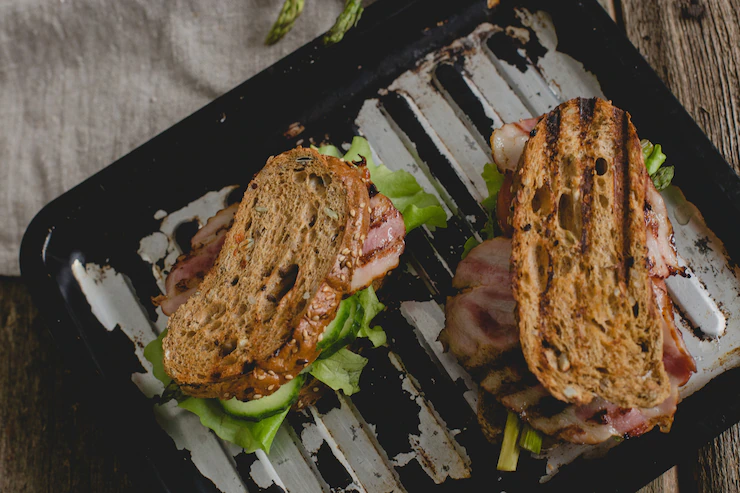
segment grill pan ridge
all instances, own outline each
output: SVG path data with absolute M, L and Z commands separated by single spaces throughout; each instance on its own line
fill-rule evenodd
M 35 217 L 24 238 L 20 256 L 23 275 L 57 342 L 98 403 L 112 443 L 130 463 L 133 475 L 147 491 L 487 491 L 632 490 L 648 482 L 694 449 L 740 420 L 738 370 L 726 370 L 737 363 L 738 270 L 732 259 L 740 256 L 740 230 L 726 220 L 740 212 L 740 181 L 704 135 L 595 1 L 511 1 L 492 13 L 482 1 L 378 1 L 368 9 L 361 24 L 338 45 L 322 49 L 319 39 L 265 70 L 52 202 Z M 485 442 L 475 419 L 476 385 L 435 339 L 444 322 L 442 308 L 465 241 L 487 220 L 480 203 L 487 193 L 479 173 L 491 154 L 486 137 L 503 123 L 537 115 L 574 96 L 604 96 L 631 113 L 640 134 L 662 144 L 676 168 L 675 184 L 682 190 L 667 195 L 680 252 L 695 274 L 693 280 L 671 287 L 674 298 L 707 291 L 718 323 L 726 324 L 725 346 L 736 349 L 705 371 L 685 393 L 670 434 L 651 433 L 619 445 L 602 458 L 578 459 L 541 484 L 547 462 L 522 456 L 516 474 L 495 471 L 498 447 Z M 407 237 L 407 253 L 380 296 L 388 308 L 377 320 L 389 335 L 389 347 L 371 351 L 358 395 L 329 395 L 305 413 L 292 413 L 278 434 L 271 453 L 245 454 L 201 427 L 196 417 L 169 405 L 153 414 L 151 397 L 157 392 L 142 353 L 145 344 L 163 330 L 166 320 L 148 301 L 162 290 L 164 275 L 195 226 L 237 197 L 267 157 L 300 143 L 348 142 L 356 132 L 367 137 L 379 159 L 392 169 L 409 170 L 426 190 L 437 195 L 448 214 L 448 229 L 414 231 Z M 695 335 L 696 325 L 715 323 L 690 312 L 681 325 L 690 348 L 709 358 L 718 344 Z M 699 208 L 683 224 L 688 200 Z M 287 131 L 296 121 L 304 130 L 297 136 Z

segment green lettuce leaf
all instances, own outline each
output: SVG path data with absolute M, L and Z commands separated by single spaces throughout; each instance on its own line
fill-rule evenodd
M 367 288 L 357 293 L 358 299 L 364 309 L 363 326 L 368 326 L 371 321 L 385 308 L 385 305 L 379 301 L 372 285 Z
M 375 348 L 385 345 L 387 341 L 387 336 L 383 329 L 379 325 L 374 327 L 362 327 L 358 333 L 358 337 L 364 337 L 369 339 L 372 343 Z
M 497 197 L 500 190 L 503 184 L 504 179 L 504 175 L 500 173 L 495 165 L 490 163 L 485 163 L 482 175 L 487 187 L 488 193 L 488 197 L 481 204 L 491 213 L 495 212 Z
M 343 157 L 340 151 L 336 146 L 328 144 L 329 145 L 323 145 L 320 147 L 311 146 L 314 148 L 321 154 L 335 157 L 341 159 Z
M 364 157 L 373 182 L 380 192 L 389 198 L 394 205 L 402 213 L 407 233 L 423 224 L 432 227 L 447 227 L 446 214 L 435 196 L 424 191 L 413 176 L 404 170 L 392 171 L 384 165 L 374 165 L 369 144 L 365 138 L 355 136 L 350 147 L 343 159 L 350 161 L 356 161 Z
M 344 348 L 343 348 L 326 358 L 321 358 L 315 361 L 311 367 L 310 374 L 330 387 L 335 390 L 341 390 L 348 396 L 353 394 L 359 391 L 359 381 L 361 373 L 368 360 L 365 358 Z
M 158 338 L 150 342 L 145 348 L 143 353 L 145 357 L 152 365 L 153 369 L 152 371 L 155 378 L 162 382 L 165 387 L 169 386 L 172 380 L 163 369 L 163 361 L 164 353 L 162 347 L 162 342 L 167 333 L 167 328 L 158 337 Z
M 481 237 L 485 240 L 494 238 L 496 235 L 495 229 L 496 219 L 496 210 L 498 194 L 503 184 L 504 179 L 504 175 L 500 173 L 494 164 L 486 163 L 483 168 L 482 176 L 487 186 L 488 196 L 482 202 L 488 218 L 481 232 Z M 464 245 L 464 249 L 461 258 L 466 258 L 470 251 L 481 243 L 474 237 L 470 237 Z
M 319 358 L 325 358 L 330 357 L 333 353 L 355 341 L 356 338 L 367 338 L 372 342 L 374 347 L 377 347 L 385 344 L 387 339 L 386 334 L 380 326 L 371 327 L 370 324 L 375 316 L 382 311 L 385 307 L 378 299 L 372 286 L 371 286 L 341 301 L 339 311 L 343 310 L 343 305 L 350 304 L 358 304 L 357 309 L 350 309 L 350 313 L 354 313 L 350 331 L 341 335 L 337 341 L 324 348 Z
M 673 179 L 675 170 L 673 166 L 663 166 L 667 157 L 662 151 L 662 146 L 659 144 L 653 144 L 648 140 L 644 139 L 640 141 L 646 168 L 657 190 L 660 191 L 668 187 Z
M 256 422 L 243 420 L 227 414 L 217 399 L 204 399 L 189 397 L 178 403 L 178 406 L 197 415 L 203 425 L 212 430 L 221 438 L 242 447 L 248 454 L 260 449 L 268 453 L 277 431 L 289 411 L 288 407 L 281 413 Z M 166 329 L 158 338 L 152 341 L 145 347 L 144 356 L 152 363 L 154 376 L 167 387 L 173 382 L 165 372 L 163 366 L 163 358 L 162 341 L 166 334 Z
M 357 294 L 358 300 L 364 309 L 362 325 L 356 336 L 368 338 L 376 348 L 387 343 L 387 337 L 384 331 L 380 326 L 370 327 L 370 324 L 374 317 L 382 311 L 385 307 L 378 299 L 372 286 L 370 286 Z
M 462 255 L 461 254 L 461 259 L 465 259 L 472 249 L 479 245 L 481 243 L 473 236 L 469 238 L 468 239 L 464 245 L 464 249 Z

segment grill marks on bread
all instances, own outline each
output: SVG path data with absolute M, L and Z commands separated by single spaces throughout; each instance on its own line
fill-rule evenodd
M 349 292 L 355 262 L 349 262 L 341 252 L 362 252 L 362 239 L 369 227 L 369 212 L 356 204 L 369 202 L 368 192 L 360 174 L 353 166 L 310 149 L 297 148 L 270 159 L 248 186 L 224 245 L 215 263 L 193 296 L 169 318 L 169 333 L 163 342 L 165 370 L 188 394 L 199 397 L 239 398 L 246 399 L 269 394 L 297 374 L 318 356 L 316 345 L 319 336 L 333 317 L 344 293 Z
M 628 114 L 599 99 L 581 100 L 563 103 L 539 122 L 525 148 L 522 163 L 515 176 L 515 202 L 512 262 L 515 272 L 513 285 L 522 349 L 530 369 L 553 396 L 564 401 L 585 405 L 598 395 L 621 407 L 651 407 L 665 400 L 669 391 L 668 379 L 662 364 L 662 333 L 649 282 L 644 213 L 646 173 L 637 136 Z

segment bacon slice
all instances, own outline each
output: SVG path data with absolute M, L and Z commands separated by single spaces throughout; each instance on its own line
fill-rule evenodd
M 512 171 L 516 170 L 520 160 L 525 145 L 530 136 L 530 133 L 541 118 L 537 118 L 523 119 L 518 122 L 506 124 L 494 131 L 491 137 L 491 145 L 494 162 L 502 174 L 505 170 Z
M 238 208 L 239 204 L 235 203 L 228 207 L 219 211 L 212 217 L 207 220 L 206 224 L 195 233 L 191 240 L 191 251 L 196 251 L 220 239 L 228 230 L 234 222 L 234 217 Z
M 510 294 L 502 296 L 497 288 L 492 286 L 483 286 L 449 299 L 446 306 L 446 322 L 444 331 L 440 335 L 439 341 L 453 353 L 466 368 L 475 369 L 495 362 L 503 352 L 519 346 L 519 336 L 514 315 L 515 302 Z
M 672 423 L 678 399 L 677 385 L 672 385 L 669 397 L 659 405 L 652 408 L 639 408 L 625 409 L 611 404 L 600 398 L 595 399 L 587 405 L 581 406 L 568 405 L 553 398 L 540 384 L 502 397 L 501 402 L 509 409 L 516 412 L 534 428 L 552 437 L 573 443 L 586 444 L 595 444 L 600 443 L 614 436 L 640 436 L 658 425 L 664 431 L 668 431 Z
M 364 241 L 362 255 L 352 277 L 351 290 L 358 291 L 368 286 L 376 279 L 382 278 L 386 273 L 398 266 L 400 257 L 405 247 L 405 225 L 401 214 L 387 197 L 378 193 L 370 199 L 371 214 L 370 219 L 370 226 L 367 237 Z
M 498 238 L 485 242 L 472 249 L 464 260 L 460 262 L 452 284 L 455 288 L 468 290 L 457 296 L 448 298 L 446 306 L 446 319 L 445 328 L 439 336 L 440 342 L 457 357 L 466 368 L 473 369 L 493 363 L 502 353 L 519 346 L 519 336 L 514 315 L 515 304 L 511 287 L 511 276 L 509 272 L 509 259 L 511 252 L 511 240 L 504 238 Z
M 672 302 L 667 292 L 665 281 L 653 278 L 652 285 L 657 307 L 661 311 L 663 322 L 663 362 L 670 379 L 679 386 L 684 385 L 689 379 L 692 373 L 696 371 L 696 365 L 686 346 L 681 333 L 675 326 Z
M 471 250 L 467 256 L 459 264 L 452 282 L 453 287 L 457 289 L 464 289 L 477 287 L 483 285 L 499 288 L 502 294 L 511 297 L 511 275 L 509 266 L 511 253 L 511 239 L 500 237 L 482 243 Z

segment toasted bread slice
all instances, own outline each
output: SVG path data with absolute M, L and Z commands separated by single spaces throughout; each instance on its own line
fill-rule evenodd
M 512 261 L 514 273 L 513 286 L 522 349 L 530 370 L 555 398 L 568 402 L 586 405 L 597 395 L 623 408 L 656 406 L 669 395 L 669 380 L 662 362 L 663 335 L 648 272 L 644 207 L 647 175 L 637 134 L 628 114 L 600 99 L 575 99 L 560 105 L 539 122 L 527 144 L 515 177 Z
M 167 335 L 163 341 L 165 371 L 189 394 L 198 397 L 239 398 L 243 400 L 267 395 L 295 376 L 318 356 L 316 344 L 325 327 L 334 317 L 343 295 L 349 292 L 351 279 L 369 224 L 367 184 L 353 165 L 306 148 L 297 148 L 270 159 L 248 186 L 219 256 L 194 295 L 169 318 Z

